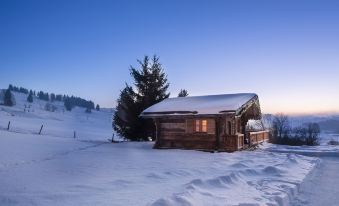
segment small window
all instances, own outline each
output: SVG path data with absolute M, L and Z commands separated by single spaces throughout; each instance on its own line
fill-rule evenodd
M 196 132 L 200 132 L 200 120 L 196 120 L 195 123 L 195 130 Z
M 202 130 L 200 131 L 204 132 L 207 132 L 207 120 L 202 120 Z
M 207 132 L 207 120 L 195 120 L 195 132 Z

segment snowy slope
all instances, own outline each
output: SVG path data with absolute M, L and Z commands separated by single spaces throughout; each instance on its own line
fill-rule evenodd
M 273 153 L 262 150 L 253 152 L 213 153 L 179 150 L 152 150 L 152 143 L 138 143 L 128 142 L 116 144 L 105 142 L 90 142 L 76 141 L 70 138 L 61 138 L 44 135 L 23 134 L 4 131 L 0 131 L 0 205 L 89 205 L 154 205 L 195 205 L 287 205 L 292 198 L 296 195 L 305 177 L 318 163 L 317 158 L 307 157 L 293 154 Z
M 58 137 L 73 138 L 75 131 L 77 139 L 82 140 L 90 140 L 107 141 L 108 138 L 111 138 L 113 133 L 111 124 L 112 120 L 112 111 L 109 109 L 103 109 L 99 111 L 92 110 L 92 114 L 85 113 L 85 109 L 80 107 L 76 107 L 70 112 L 65 110 L 62 102 L 56 101 L 50 104 L 54 105 L 57 109 L 55 112 L 46 111 L 45 106 L 47 102 L 36 98 L 35 97 L 33 103 L 29 103 L 26 101 L 27 95 L 20 93 L 13 92 L 16 100 L 16 105 L 12 107 L 0 106 L 0 129 L 6 129 L 10 120 L 11 124 L 10 130 L 16 132 L 27 134 L 34 134 L 38 133 L 42 124 L 43 126 L 42 134 L 44 134 Z

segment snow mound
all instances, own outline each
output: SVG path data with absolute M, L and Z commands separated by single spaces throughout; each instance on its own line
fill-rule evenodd
M 250 156 L 257 156 L 256 161 L 243 160 L 228 166 L 238 169 L 226 170 L 227 175 L 223 175 L 205 179 L 201 178 L 195 179 L 184 185 L 181 192 L 177 192 L 165 197 L 160 198 L 149 205 L 154 206 L 167 206 L 178 205 L 193 206 L 214 205 L 218 206 L 231 205 L 288 205 L 298 190 L 304 178 L 319 162 L 315 159 L 292 154 L 282 155 L 271 155 L 279 158 L 279 160 L 273 162 L 269 161 L 265 164 L 258 164 L 261 160 L 262 153 L 258 152 L 247 153 L 243 152 Z M 241 155 L 239 152 L 237 155 Z

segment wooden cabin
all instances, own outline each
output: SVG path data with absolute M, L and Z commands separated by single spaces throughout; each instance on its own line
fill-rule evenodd
M 268 139 L 268 132 L 263 129 L 254 131 L 246 129 L 247 124 L 249 120 L 261 120 L 261 111 L 258 96 L 252 93 L 241 93 L 239 94 L 225 94 L 219 95 L 197 96 L 169 98 L 148 108 L 142 112 L 140 116 L 144 118 L 152 118 L 156 126 L 156 140 L 154 148 L 176 148 L 215 151 L 228 151 L 230 152 L 240 150 L 255 145 Z

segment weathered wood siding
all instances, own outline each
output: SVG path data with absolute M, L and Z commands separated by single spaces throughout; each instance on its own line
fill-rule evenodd
M 238 134 L 236 135 L 221 135 L 220 146 L 219 150 L 222 151 L 227 151 L 231 152 L 239 150 L 243 148 L 244 146 L 243 141 L 244 135 L 242 134 Z
M 159 128 L 157 141 L 155 145 L 156 148 L 173 148 L 196 149 L 201 149 L 214 150 L 216 144 L 215 127 L 215 123 L 214 119 L 207 119 L 207 132 L 203 133 L 204 132 L 194 132 L 195 122 L 196 119 L 160 119 L 159 123 Z
M 175 119 L 171 118 L 162 118 L 156 119 L 157 131 L 157 139 L 154 148 L 177 148 L 190 149 L 213 150 L 217 149 L 220 151 L 228 151 L 230 152 L 239 150 L 244 148 L 244 134 L 242 134 L 237 130 L 241 130 L 241 123 L 240 118 L 237 118 L 228 116 L 218 119 L 219 130 L 218 128 L 219 136 L 218 138 L 217 135 L 216 120 L 212 118 L 179 118 Z M 247 134 L 249 138 L 249 146 L 257 144 L 268 139 L 268 132 L 264 131 L 260 132 L 251 132 Z M 207 132 L 195 132 L 195 120 L 207 120 Z

